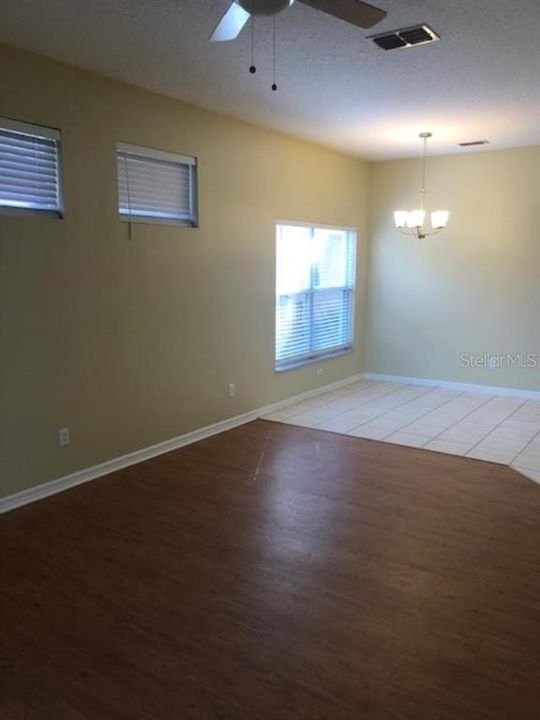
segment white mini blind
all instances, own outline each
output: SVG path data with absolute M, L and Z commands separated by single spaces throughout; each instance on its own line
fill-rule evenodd
M 119 214 L 131 220 L 144 219 L 156 221 L 181 223 L 194 226 L 197 222 L 196 209 L 196 158 L 120 143 L 117 147 L 117 159 L 119 206 Z
M 0 118 L 0 208 L 22 211 L 52 212 L 60 215 L 62 210 L 61 203 L 59 155 L 60 132 L 56 130 Z
M 282 224 L 277 226 L 276 251 L 276 331 L 275 366 L 277 370 L 301 364 L 329 355 L 351 349 L 353 340 L 356 239 L 356 233 L 350 230 Z

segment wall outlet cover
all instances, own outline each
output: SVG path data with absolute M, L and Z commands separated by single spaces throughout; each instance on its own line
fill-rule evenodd
M 62 447 L 68 446 L 70 443 L 70 432 L 69 428 L 62 428 L 58 430 L 58 444 Z

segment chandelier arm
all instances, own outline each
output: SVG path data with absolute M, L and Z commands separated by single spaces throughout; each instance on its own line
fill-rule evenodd
M 443 230 L 443 228 L 438 228 L 430 230 L 425 230 L 421 227 L 411 228 L 402 227 L 404 228 L 398 228 L 401 233 L 407 236 L 412 236 L 421 239 L 432 235 L 437 234 Z
M 403 228 L 398 228 L 401 233 L 407 236 L 413 236 L 417 237 L 418 236 L 417 232 L 417 228 L 411 228 L 401 227 Z
M 435 228 L 437 229 L 427 230 L 421 230 L 419 235 L 418 236 L 418 237 L 423 238 L 431 236 L 439 233 L 442 229 L 443 228 Z
M 424 234 L 426 236 L 430 236 L 439 233 L 444 228 L 438 227 L 440 228 L 436 228 L 429 231 L 425 231 Z

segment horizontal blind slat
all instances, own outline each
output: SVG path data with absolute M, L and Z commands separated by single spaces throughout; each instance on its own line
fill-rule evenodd
M 42 210 L 60 210 L 58 141 L 52 138 L 36 137 L 30 133 L 14 132 L 0 128 L 0 206 L 5 207 L 22 208 Z
M 0 197 L 7 201 L 9 198 L 26 200 L 34 202 L 43 201 L 51 202 L 56 200 L 56 191 L 42 192 L 36 191 L 20 191 L 3 188 L 0 184 Z
M 56 156 L 56 148 L 17 148 L 12 145 L 0 141 L 0 152 L 4 158 L 11 158 L 15 161 L 30 158 L 44 162 L 49 162 L 54 163 Z
M 49 148 L 53 150 L 57 147 L 57 140 L 37 137 L 30 134 L 26 135 L 21 133 L 15 133 L 1 129 L 0 127 L 0 142 L 12 148 L 18 149 L 33 148 L 40 148 L 44 149 Z
M 149 154 L 139 156 L 117 150 L 119 214 L 137 217 L 151 217 L 194 222 L 192 178 L 192 166 L 183 162 L 153 158 Z
M 5 185 L 9 187 L 18 187 L 22 188 L 26 187 L 30 188 L 37 187 L 56 187 L 57 183 L 56 176 L 52 175 L 24 173 L 11 174 L 11 173 L 2 173 L 2 167 L 0 164 L 0 185 Z
M 276 368 L 307 361 L 322 355 L 347 349 L 352 345 L 354 303 L 355 249 L 356 235 L 350 231 L 327 228 L 314 228 L 303 226 L 278 226 L 276 244 Z
M 19 163 L 16 165 L 12 163 L 7 163 L 0 159 L 0 172 L 3 178 L 23 178 L 27 177 L 34 178 L 57 178 L 57 168 L 56 164 L 52 167 L 29 163 Z
M 185 208 L 189 208 L 189 198 L 181 197 L 177 197 L 167 194 L 161 197 L 158 192 L 146 193 L 137 190 L 136 191 L 122 192 L 119 199 L 126 204 L 130 204 L 134 206 L 138 204 L 143 205 L 172 206 L 170 207 Z
M 150 212 L 147 207 L 141 210 L 121 208 L 119 211 L 121 215 L 130 216 L 141 218 L 148 217 L 154 217 L 158 219 L 163 219 L 189 221 L 193 220 L 191 214 L 165 211 L 154 211 Z
M 189 193 L 180 191 L 176 192 L 168 189 L 137 187 L 130 186 L 129 191 L 125 188 L 120 188 L 120 196 L 122 201 L 126 203 L 136 204 L 138 202 L 144 203 L 146 202 L 160 205 L 168 203 L 173 206 L 189 206 Z

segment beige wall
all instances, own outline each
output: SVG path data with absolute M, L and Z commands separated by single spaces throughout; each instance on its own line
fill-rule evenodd
M 420 178 L 420 160 L 372 164 L 370 172 L 371 244 L 369 276 L 369 312 L 367 350 L 365 370 L 379 373 L 540 390 L 540 367 L 524 369 L 504 367 L 496 370 L 461 368 L 461 354 L 537 353 L 540 363 L 540 146 L 430 159 L 428 163 L 427 207 L 451 210 L 450 224 L 445 232 L 422 240 L 403 237 L 393 226 L 392 210 L 415 208 Z
M 361 371 L 540 390 L 540 369 L 468 369 L 460 366 L 461 353 L 540 353 L 540 147 L 431 159 L 428 168 L 428 205 L 452 210 L 448 231 L 423 241 L 402 237 L 392 226 L 392 210 L 417 204 L 419 161 L 384 162 L 372 164 L 133 88 L 55 62 L 0 46 L 0 115 L 61 128 L 63 140 L 66 217 L 60 220 L 0 216 L 0 290 L 1 412 L 0 497 Z M 354 226 L 359 233 L 356 345 L 352 354 L 276 375 L 273 370 L 274 224 L 279 219 Z M 116 212 L 115 141 L 121 140 L 199 156 L 200 229 L 136 224 L 132 240 Z M 69 448 L 57 447 L 56 429 L 70 426 L 73 441 Z M 238 396 L 230 401 L 225 393 L 228 381 L 238 384 Z M 368 259 L 367 203 L 371 213 L 371 245 Z M 325 367 L 322 378 L 314 375 L 317 366 Z
M 0 495 L 8 494 L 361 371 L 361 340 L 365 305 L 367 165 L 359 160 L 130 87 L 58 63 L 0 46 L 0 115 L 61 128 L 63 140 L 66 217 L 60 220 L 0 216 L 2 435 Z M 277 218 L 358 227 L 359 239 L 356 347 L 353 353 L 321 363 L 325 375 L 317 378 L 314 365 L 276 375 L 273 370 L 274 225 Z M 199 156 L 200 229 L 189 229 L 136 224 L 132 241 L 116 215 L 115 141 L 120 140 Z M 69 425 L 73 443 L 67 448 L 57 447 L 56 430 Z M 238 383 L 238 396 L 230 401 L 225 393 L 228 381 Z

